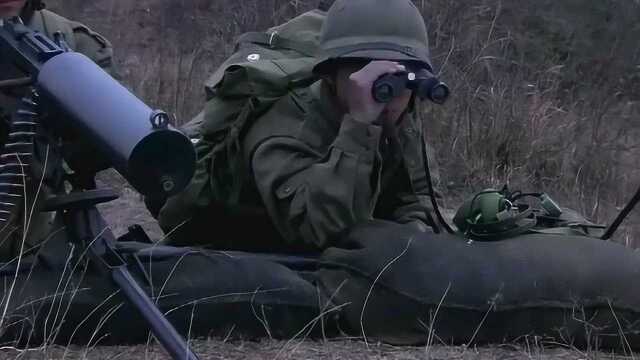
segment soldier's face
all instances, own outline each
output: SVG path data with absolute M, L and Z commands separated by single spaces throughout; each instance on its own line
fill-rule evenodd
M 0 19 L 3 19 L 13 17 L 19 15 L 27 0 L 0 0 Z

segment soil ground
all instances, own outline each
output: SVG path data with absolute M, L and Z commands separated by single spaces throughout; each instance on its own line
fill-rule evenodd
M 584 352 L 563 347 L 547 348 L 540 344 L 507 345 L 469 348 L 461 346 L 397 347 L 381 344 L 367 344 L 363 341 L 344 339 L 321 341 L 300 341 L 296 340 L 280 341 L 266 339 L 261 341 L 236 341 L 226 342 L 218 338 L 193 342 L 193 349 L 201 359 L 310 359 L 372 359 L 376 360 L 453 359 L 465 360 L 488 359 L 502 360 L 521 359 L 537 359 L 541 360 L 554 359 L 632 359 L 635 357 L 597 352 Z M 18 358 L 23 359 L 91 359 L 102 360 L 131 359 L 144 359 L 153 360 L 170 359 L 166 352 L 156 345 L 152 346 L 131 346 L 82 348 L 72 348 L 52 347 L 23 351 L 4 349 L 0 351 L 0 359 Z

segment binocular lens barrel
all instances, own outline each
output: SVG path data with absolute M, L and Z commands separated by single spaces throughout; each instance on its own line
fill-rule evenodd
M 372 91 L 372 95 L 375 101 L 381 103 L 386 103 L 391 101 L 395 97 L 402 93 L 407 86 L 408 80 L 406 74 L 401 75 L 399 76 L 395 74 L 387 74 L 378 79 L 374 84 Z
M 385 103 L 389 102 L 395 97 L 399 96 L 406 89 L 410 89 L 416 91 L 416 95 L 422 99 L 428 99 L 438 104 L 443 104 L 450 95 L 450 91 L 447 85 L 436 78 L 432 76 L 428 77 L 422 76 L 411 79 L 405 71 L 400 73 L 388 74 L 382 76 L 374 82 L 372 89 L 372 96 L 375 101 L 381 103 Z
M 437 104 L 443 104 L 447 99 L 449 95 L 449 89 L 446 84 L 433 77 L 426 79 L 422 79 L 418 86 L 417 92 L 417 96 L 421 98 L 426 98 L 432 101 Z

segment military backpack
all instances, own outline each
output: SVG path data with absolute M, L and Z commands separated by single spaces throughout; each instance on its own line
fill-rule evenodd
M 155 204 L 147 198 L 147 207 L 159 219 L 160 225 L 165 231 L 170 231 L 196 213 L 207 208 L 215 202 L 232 210 L 237 204 L 245 179 L 240 141 L 251 125 L 280 99 L 295 89 L 304 89 L 317 80 L 312 70 L 316 62 L 315 55 L 322 26 L 327 12 L 315 8 L 265 32 L 250 32 L 242 34 L 237 40 L 233 53 L 214 73 L 205 83 L 207 101 L 203 111 L 181 128 L 192 139 L 198 156 L 197 169 L 191 182 L 181 194 Z

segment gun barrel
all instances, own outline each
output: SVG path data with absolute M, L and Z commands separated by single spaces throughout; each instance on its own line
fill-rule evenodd
M 74 129 L 84 136 L 97 147 L 115 169 L 123 175 L 136 190 L 145 195 L 153 195 L 162 194 L 171 195 L 183 189 L 192 178 L 195 168 L 195 150 L 189 139 L 183 134 L 169 125 L 167 115 L 153 110 L 84 55 L 72 51 L 54 56 L 43 64 L 37 78 L 37 89 L 45 104 L 51 104 L 51 108 L 60 109 L 63 116 L 55 118 L 63 124 L 52 124 Z

